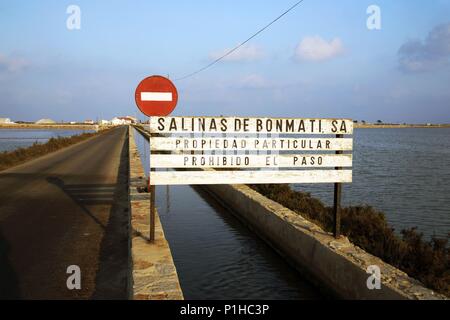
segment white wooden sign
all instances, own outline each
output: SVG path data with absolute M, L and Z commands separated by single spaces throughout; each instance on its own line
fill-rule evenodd
M 161 151 L 205 151 L 218 150 L 233 151 L 237 150 L 244 151 L 251 151 L 255 150 L 264 151 L 271 151 L 275 150 L 286 151 L 300 151 L 317 150 L 328 151 L 343 150 L 348 151 L 353 149 L 353 140 L 350 138 L 340 138 L 342 139 L 330 138 L 326 139 L 308 138 L 301 139 L 289 138 L 211 138 L 187 138 L 155 137 L 151 139 L 150 146 L 152 150 Z
M 346 119 L 309 119 L 287 118 L 249 118 L 227 117 L 151 117 L 150 122 L 150 132 L 163 133 L 258 133 L 265 134 L 269 133 L 278 134 L 353 134 L 353 124 L 352 120 Z
M 150 180 L 152 185 L 183 185 L 187 184 L 194 185 L 221 184 L 262 184 L 285 183 L 336 183 L 334 182 L 348 183 L 352 181 L 352 170 L 287 170 L 285 171 L 160 171 L 150 172 Z
M 331 154 L 310 154 L 262 155 L 170 155 L 159 155 L 151 155 L 150 160 L 152 168 L 244 168 L 288 168 L 327 167 L 352 167 L 352 154 L 346 154 L 341 155 Z
M 352 181 L 352 154 L 347 152 L 353 150 L 353 139 L 349 137 L 353 132 L 353 122 L 348 119 L 252 118 L 223 117 L 151 117 L 150 122 L 150 132 L 162 135 L 150 138 L 150 150 L 166 152 L 163 154 L 150 154 L 150 167 L 158 171 L 150 171 L 150 185 L 187 184 L 248 184 L 271 183 L 348 183 Z M 186 134 L 200 133 L 207 136 L 197 137 L 167 137 L 167 134 Z M 165 168 L 175 170 L 167 171 L 160 171 Z M 273 138 L 266 135 L 278 135 Z M 176 154 L 167 154 L 168 150 Z M 321 137 L 310 137 L 317 134 Z

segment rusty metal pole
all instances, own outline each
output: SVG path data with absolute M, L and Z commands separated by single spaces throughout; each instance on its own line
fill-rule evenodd
M 155 186 L 153 185 L 154 186 L 150 186 L 150 235 L 149 237 L 151 242 L 154 242 L 155 238 L 155 193 Z
M 154 242 L 155 238 L 155 189 L 156 191 L 155 185 L 151 185 L 150 177 L 151 173 L 151 171 L 154 171 L 151 166 L 151 141 L 150 120 L 150 116 L 149 118 L 149 180 L 148 178 L 149 184 L 148 189 L 150 193 L 150 209 L 149 216 L 150 214 L 149 221 L 149 238 L 150 242 Z
M 342 184 L 340 183 L 335 183 L 334 186 L 334 202 L 333 209 L 334 221 L 333 232 L 334 236 L 336 239 L 340 237 L 341 230 L 341 202 L 342 188 Z M 337 133 L 336 138 L 343 138 L 343 134 L 338 134 Z M 342 154 L 343 152 L 342 150 L 338 150 L 335 154 Z M 337 170 L 343 169 L 340 167 L 335 167 L 336 171 Z

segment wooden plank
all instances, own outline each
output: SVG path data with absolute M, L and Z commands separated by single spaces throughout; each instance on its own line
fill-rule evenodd
M 344 183 L 348 183 L 352 182 L 352 170 L 311 170 L 259 171 L 219 171 L 212 170 L 208 171 L 150 171 L 150 183 L 153 185 L 196 185 L 219 184 L 268 184 L 291 183 L 333 183 L 337 182 Z
M 334 154 L 312 154 L 264 155 L 191 155 L 187 154 L 181 155 L 170 155 L 152 154 L 150 160 L 151 168 L 299 168 L 322 167 L 352 167 L 352 154 L 347 154 L 338 155 Z
M 269 133 L 274 134 L 353 134 L 353 122 L 349 119 L 330 119 L 290 118 L 260 118 L 228 117 L 150 117 L 150 128 L 151 132 L 162 133 L 241 133 L 255 134 L 253 133 L 265 134 Z
M 275 150 L 286 151 L 313 150 L 327 150 L 332 151 L 339 150 L 348 151 L 353 149 L 353 138 L 344 138 L 340 139 L 332 138 L 327 139 L 309 138 L 298 139 L 294 138 L 212 138 L 185 138 L 181 137 L 177 138 L 173 137 L 169 138 L 159 137 L 155 137 L 151 139 L 151 149 L 161 151 L 205 151 L 218 150 L 233 151 L 237 150 L 246 151 L 264 150 L 271 151 Z

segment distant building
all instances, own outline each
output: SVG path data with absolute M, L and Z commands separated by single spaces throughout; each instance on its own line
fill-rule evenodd
M 124 117 L 132 121 L 132 123 L 137 123 L 137 118 L 130 116 L 128 116 Z
M 127 125 L 131 124 L 136 123 L 137 119 L 133 117 L 129 116 L 124 116 L 126 117 L 116 117 L 111 120 L 111 124 L 116 125 Z
M 10 118 L 0 118 L 0 124 L 14 124 L 14 122 L 12 122 Z
M 94 124 L 94 121 L 89 119 L 87 120 L 86 121 L 85 119 L 84 124 Z
M 116 117 L 112 119 L 111 122 L 112 125 L 123 125 L 126 123 L 123 120 L 117 117 Z
M 35 122 L 37 124 L 56 124 L 56 122 L 54 120 L 50 119 L 41 119 Z
M 109 125 L 112 123 L 110 121 L 106 120 L 102 120 L 98 121 L 98 124 L 101 125 Z

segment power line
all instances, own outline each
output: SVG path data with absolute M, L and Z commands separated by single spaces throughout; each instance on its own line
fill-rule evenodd
M 264 31 L 276 22 L 295 8 L 301 4 L 304 0 L 300 0 L 268 24 L 255 33 L 243 42 L 238 45 L 207 65 L 198 70 L 181 77 L 176 79 L 174 79 L 174 81 L 178 81 L 186 79 L 195 75 L 209 68 L 237 50 L 244 45 Z

